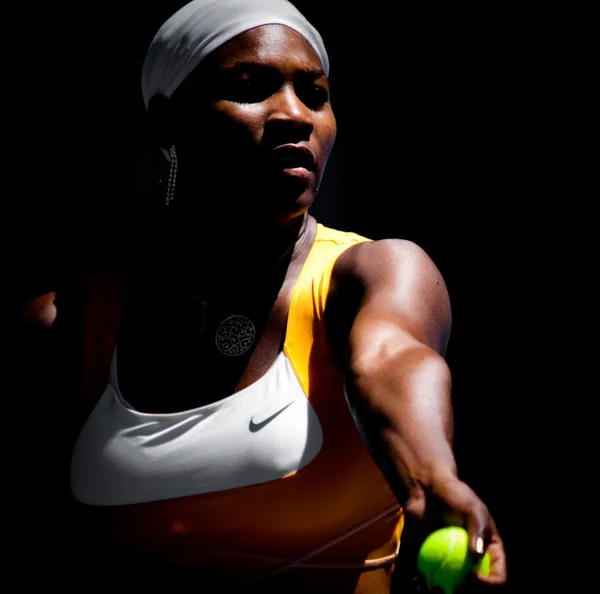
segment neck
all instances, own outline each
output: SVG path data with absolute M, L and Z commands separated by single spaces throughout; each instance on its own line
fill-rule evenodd
M 277 228 L 265 229 L 247 228 L 244 232 L 236 233 L 224 224 L 222 234 L 185 234 L 157 247 L 162 251 L 153 258 L 149 258 L 152 268 L 143 267 L 156 283 L 186 291 L 196 289 L 208 296 L 212 295 L 215 300 L 232 293 L 234 289 L 239 293 L 239 287 L 251 288 L 271 276 L 275 277 L 279 269 L 284 270 L 297 258 L 309 241 L 314 220 L 306 213 L 287 224 Z

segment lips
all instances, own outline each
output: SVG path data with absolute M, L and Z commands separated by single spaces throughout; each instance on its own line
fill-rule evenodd
M 316 167 L 316 162 L 312 153 L 308 148 L 301 145 L 286 144 L 275 148 L 272 153 L 273 161 L 274 165 L 278 168 L 287 169 L 291 169 L 302 168 L 308 171 L 314 172 Z

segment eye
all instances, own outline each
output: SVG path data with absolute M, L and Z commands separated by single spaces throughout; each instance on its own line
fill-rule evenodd
M 310 105 L 313 109 L 317 109 L 321 107 L 326 104 L 329 100 L 329 91 L 325 87 L 318 85 L 314 85 L 310 94 Z
M 272 72 L 261 70 L 247 72 L 231 72 L 224 76 L 222 81 L 220 94 L 222 98 L 239 103 L 257 103 L 265 100 L 275 92 L 280 84 L 278 78 Z
M 313 110 L 318 110 L 326 104 L 329 100 L 329 91 L 326 86 L 312 81 L 307 81 L 305 82 L 298 82 L 296 86 L 296 91 L 299 97 L 307 107 Z

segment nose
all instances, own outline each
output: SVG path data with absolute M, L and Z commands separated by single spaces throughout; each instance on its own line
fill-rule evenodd
M 276 94 L 272 96 L 272 106 L 265 126 L 272 129 L 294 131 L 298 137 L 297 139 L 290 139 L 290 141 L 308 140 L 314 128 L 312 113 L 308 106 L 300 99 L 292 85 L 284 85 Z

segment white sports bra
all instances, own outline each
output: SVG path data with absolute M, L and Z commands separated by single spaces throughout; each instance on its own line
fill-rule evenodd
M 226 490 L 280 479 L 302 468 L 315 459 L 323 444 L 323 433 L 318 419 L 285 353 L 281 352 L 267 373 L 253 384 L 226 398 L 195 409 L 170 414 L 153 414 L 138 412 L 120 395 L 117 376 L 115 347 L 111 368 L 110 380 L 102 396 L 88 418 L 74 446 L 71 463 L 71 487 L 74 497 L 82 503 L 100 506 L 115 506 L 148 502 Z

